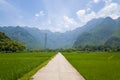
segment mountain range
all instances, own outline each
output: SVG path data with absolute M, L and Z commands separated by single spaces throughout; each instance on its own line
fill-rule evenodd
M 56 32 L 52 32 L 48 30 L 40 30 L 36 28 L 32 28 L 19 26 L 1 26 L 0 28 L 0 32 L 3 32 L 8 36 L 13 39 L 17 41 L 19 41 L 23 43 L 27 46 L 28 49 L 44 49 L 45 47 L 45 34 L 46 36 L 46 47 L 52 49 L 64 48 L 68 48 L 80 46 L 91 45 L 115 45 L 113 46 L 119 45 L 120 47 L 120 18 L 116 19 L 113 19 L 109 17 L 105 17 L 107 18 L 103 18 L 93 19 L 88 22 L 83 26 L 71 31 L 68 31 L 64 33 Z
M 93 45 L 114 45 L 114 47 L 116 43 L 120 44 L 120 40 L 119 42 L 120 38 L 120 18 L 119 18 L 115 20 L 111 19 L 113 18 L 107 17 L 100 22 L 100 23 L 95 25 L 94 28 L 93 28 L 86 32 L 82 33 L 82 35 L 79 35 L 74 44 L 75 47 L 80 46 L 91 45 L 95 46 Z

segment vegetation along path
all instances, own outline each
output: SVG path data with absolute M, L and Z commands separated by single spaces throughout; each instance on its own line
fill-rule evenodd
M 61 53 L 58 53 L 46 66 L 41 69 L 32 77 L 33 79 L 34 80 L 86 80 L 76 71 L 75 67 L 74 69 L 73 67 L 64 57 Z

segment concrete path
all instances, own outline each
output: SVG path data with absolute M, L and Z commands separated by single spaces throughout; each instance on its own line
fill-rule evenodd
M 46 66 L 41 69 L 32 77 L 33 79 L 34 80 L 85 80 L 76 70 L 76 69 L 72 67 L 72 66 L 64 57 L 61 53 L 58 53 Z

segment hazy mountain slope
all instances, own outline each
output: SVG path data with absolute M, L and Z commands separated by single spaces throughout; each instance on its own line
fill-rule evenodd
M 16 27 L 8 26 L 10 27 L 0 27 L 0 31 L 5 33 L 6 35 L 15 40 L 23 43 L 29 48 L 37 48 L 38 46 L 37 47 L 35 43 L 37 42 L 35 38 L 24 29 L 18 26 Z
M 58 48 L 71 48 L 73 45 L 75 41 L 78 36 L 79 35 L 83 33 L 84 32 L 86 32 L 91 29 L 95 27 L 95 25 L 100 23 L 103 19 L 101 18 L 97 19 L 94 19 L 90 21 L 85 25 L 82 27 L 80 27 L 72 31 L 68 31 L 64 33 L 55 32 L 51 32 L 48 30 L 40 30 L 36 28 L 30 28 L 26 27 L 23 29 L 26 29 L 30 34 L 36 38 L 37 41 L 38 39 L 40 46 L 41 44 L 44 48 L 45 40 L 45 34 L 47 34 L 47 48 L 55 49 Z
M 37 45 L 41 46 L 39 47 L 43 49 L 44 47 L 45 40 L 44 42 L 45 38 L 45 37 L 44 33 L 39 30 L 40 29 L 35 28 L 23 27 L 23 28 L 29 32 L 29 34 L 33 36 L 37 42 L 36 46 Z
M 34 36 L 37 41 L 39 41 L 39 44 L 42 45 L 43 49 L 45 45 L 45 34 L 47 34 L 47 48 L 55 49 L 56 48 L 68 47 L 72 47 L 71 41 L 69 35 L 70 34 L 55 32 L 56 33 L 51 32 L 48 30 L 40 30 L 36 28 L 31 28 L 25 27 L 26 30 L 33 36 Z
M 120 18 L 119 18 L 115 20 L 116 22 L 116 27 L 114 27 L 115 29 L 114 35 L 113 33 L 112 35 L 105 43 L 105 45 L 112 46 L 120 46 Z
M 17 26 L 17 27 L 10 26 L 8 27 L 0 27 L 0 31 L 6 33 L 9 37 L 13 39 L 21 42 L 25 44 L 28 48 L 37 49 L 44 49 L 45 43 L 45 34 L 47 34 L 47 48 L 53 49 L 62 48 L 71 48 L 73 46 L 77 47 L 75 46 L 92 45 L 102 45 L 106 43 L 109 43 L 111 40 L 112 37 L 116 37 L 119 38 L 120 36 L 120 18 L 114 20 L 109 17 L 105 18 L 102 18 L 94 19 L 90 21 L 85 25 L 74 30 L 65 32 L 66 33 L 52 32 L 48 30 L 40 30 L 36 28 L 22 27 Z M 113 38 L 112 42 L 114 40 Z M 110 41 L 109 40 L 110 38 Z
M 22 42 L 27 45 L 28 48 L 38 49 L 42 48 L 43 49 L 45 45 L 45 34 L 47 34 L 47 48 L 55 49 L 58 48 L 71 48 L 76 40 L 77 37 L 84 32 L 86 32 L 95 27 L 95 25 L 100 23 L 103 19 L 101 18 L 99 19 L 94 19 L 90 21 L 85 25 L 82 27 L 80 27 L 72 31 L 68 31 L 64 33 L 54 32 L 52 32 L 48 30 L 40 30 L 36 28 L 22 27 L 17 26 L 19 27 L 8 26 L 10 27 L 0 27 L 0 31 L 4 32 L 10 37 L 15 40 Z
M 105 45 L 112 46 L 120 46 L 120 36 L 119 38 L 117 37 L 112 37 L 106 41 L 105 44 Z
M 120 36 L 118 33 L 120 32 L 120 25 L 118 20 L 114 20 L 109 17 L 105 18 L 100 24 L 98 24 L 93 28 L 87 32 L 86 32 L 81 35 L 79 35 L 79 36 L 75 42 L 74 45 L 74 47 L 80 46 L 91 45 L 104 45 L 106 41 L 112 37 L 116 35 L 116 36 Z

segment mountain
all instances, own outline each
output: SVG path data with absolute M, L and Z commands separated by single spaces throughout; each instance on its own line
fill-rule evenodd
M 0 27 L 0 32 L 3 32 L 12 39 L 20 42 L 25 44 L 28 48 L 32 48 L 36 47 L 36 48 L 39 46 L 34 45 L 38 42 L 36 40 L 31 34 L 21 27 L 17 26 L 16 27 L 10 26 L 6 27 Z
M 43 49 L 45 45 L 45 34 L 47 34 L 47 48 L 53 49 L 62 48 L 68 48 L 72 47 L 73 43 L 74 45 L 74 41 L 75 41 L 77 36 L 82 33 L 83 30 L 83 33 L 86 29 L 81 27 L 72 31 L 70 31 L 63 33 L 56 32 L 52 32 L 48 30 L 40 30 L 36 28 L 23 27 L 17 26 L 10 26 L 6 27 L 0 27 L 0 31 L 6 33 L 6 35 L 15 40 L 19 41 L 23 43 L 30 49 Z
M 27 46 L 28 49 L 44 49 L 45 47 L 45 34 L 46 36 L 46 47 L 51 49 L 66 48 L 70 48 L 79 46 L 92 45 L 102 45 L 107 44 L 107 45 L 113 42 L 112 46 L 113 45 L 119 42 L 118 38 L 120 37 L 120 18 L 113 20 L 112 18 L 108 17 L 105 18 L 103 18 L 93 19 L 89 21 L 83 26 L 71 31 L 68 31 L 63 33 L 57 32 L 52 32 L 48 30 L 40 30 L 36 28 L 24 27 L 18 26 L 14 26 L 0 27 L 0 31 L 5 33 L 6 35 L 15 40 L 19 41 L 23 43 Z
M 70 38 L 72 38 L 68 36 L 70 35 L 65 33 L 54 32 L 54 33 L 48 30 L 40 30 L 36 28 L 31 28 L 25 27 L 24 29 L 28 31 L 32 36 L 34 36 L 37 41 L 39 41 L 39 43 L 44 49 L 45 43 L 45 34 L 47 34 L 47 48 L 56 49 L 57 48 L 68 47 L 72 47 L 71 41 Z
M 77 37 L 84 32 L 86 32 L 95 27 L 94 25 L 98 24 L 104 19 L 100 18 L 98 19 L 94 19 L 90 21 L 85 25 L 82 27 L 80 27 L 74 30 L 65 32 L 65 33 L 56 32 L 52 32 L 48 30 L 40 30 L 36 28 L 23 27 L 19 26 L 14 26 L 0 27 L 0 31 L 6 33 L 7 35 L 8 36 L 13 39 L 19 41 L 23 43 L 30 49 L 44 49 L 45 45 L 45 34 L 47 34 L 47 48 L 53 49 L 62 48 L 71 48 L 76 40 Z
M 107 44 L 111 42 L 115 42 L 112 40 L 119 40 L 114 38 L 112 38 L 116 36 L 118 39 L 120 36 L 120 18 L 119 18 L 115 20 L 111 19 L 113 18 L 107 17 L 105 19 L 98 24 L 96 24 L 94 28 L 91 29 L 86 32 L 85 32 L 78 36 L 78 37 L 75 42 L 73 46 L 75 47 L 89 45 L 103 45 Z
M 105 44 L 105 45 L 110 46 L 120 46 L 120 36 L 119 38 L 117 37 L 112 37 L 106 41 Z
M 19 41 L 23 43 L 27 46 L 28 49 L 44 49 L 45 43 L 45 34 L 47 34 L 47 48 L 55 49 L 58 48 L 67 47 L 71 47 L 69 46 L 70 44 L 72 48 L 71 42 L 69 42 L 69 38 L 72 38 L 69 36 L 67 35 L 69 34 L 59 33 L 58 32 L 54 33 L 53 32 L 46 30 L 40 30 L 36 28 L 23 27 L 17 26 L 8 26 L 6 27 L 0 27 L 0 31 L 3 32 L 8 36 L 13 39 L 17 41 Z
M 64 33 L 56 32 L 52 32 L 48 30 L 40 30 L 36 28 L 32 28 L 24 27 L 24 29 L 28 31 L 31 35 L 35 37 L 35 39 L 39 41 L 39 46 L 40 44 L 43 48 L 45 44 L 45 34 L 47 34 L 47 48 L 55 49 L 60 48 L 71 48 L 73 45 L 75 41 L 78 36 L 79 35 L 83 33 L 84 32 L 86 32 L 94 27 L 93 25 L 99 24 L 103 19 L 104 18 L 100 18 L 98 19 L 94 19 L 90 21 L 85 25 L 82 27 L 80 27 L 72 31 L 68 31 Z
M 116 22 L 116 27 L 114 27 L 115 29 L 114 35 L 113 33 L 112 35 L 105 43 L 105 45 L 112 46 L 120 46 L 120 18 L 119 18 L 115 20 Z

